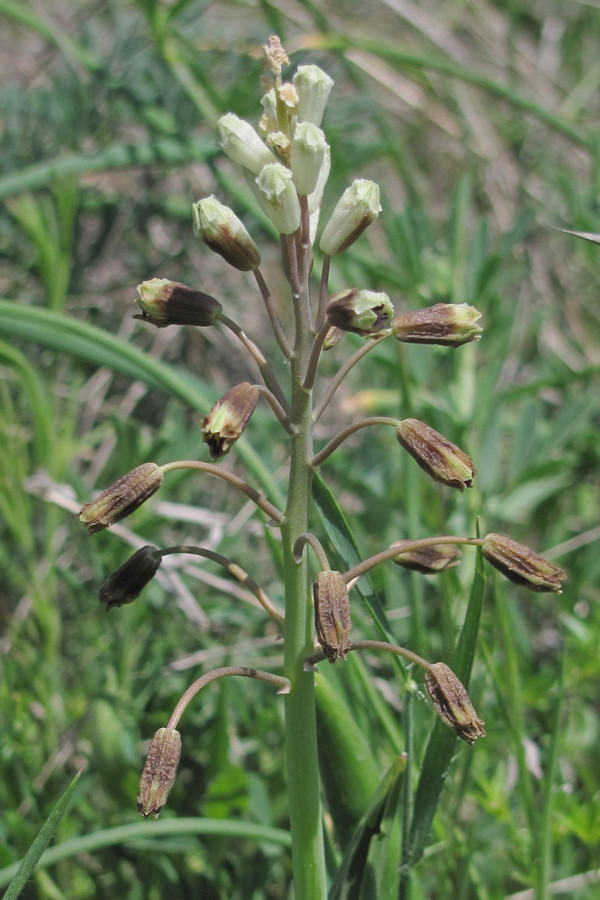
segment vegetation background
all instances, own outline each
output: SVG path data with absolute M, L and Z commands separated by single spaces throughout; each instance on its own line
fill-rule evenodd
M 323 219 L 352 177 L 370 177 L 381 184 L 383 214 L 332 273 L 332 285 L 386 289 L 398 311 L 442 301 L 473 303 L 483 313 L 484 340 L 459 351 L 383 344 L 348 380 L 321 426 L 324 439 L 362 412 L 419 416 L 473 454 L 479 471 L 475 489 L 458 499 L 434 489 L 399 452 L 388 430 L 346 443 L 323 468 L 366 557 L 401 537 L 473 532 L 478 514 L 486 531 L 502 531 L 556 560 L 570 575 L 562 595 L 533 595 L 490 577 L 471 692 L 489 735 L 471 750 L 459 747 L 413 888 L 413 898 L 538 898 L 553 885 L 563 896 L 593 899 L 600 889 L 600 734 L 598 715 L 600 615 L 599 492 L 600 248 L 554 228 L 599 232 L 600 12 L 592 2 L 451 2 L 268 2 L 0 0 L 0 454 L 0 884 L 4 885 L 77 768 L 86 770 L 56 839 L 64 858 L 38 870 L 23 895 L 32 898 L 282 898 L 288 896 L 290 868 L 286 849 L 259 829 L 287 826 L 281 704 L 263 685 L 236 681 L 206 690 L 181 723 L 185 755 L 163 822 L 183 821 L 180 835 L 140 825 L 134 802 L 146 742 L 167 717 L 183 688 L 204 670 L 230 662 L 278 668 L 281 651 L 276 632 L 238 586 L 211 565 L 173 563 L 133 606 L 105 615 L 96 598 L 98 585 L 141 543 L 198 543 L 235 558 L 280 602 L 278 575 L 258 520 L 225 486 L 187 474 L 170 476 L 167 489 L 123 525 L 89 539 L 72 514 L 82 503 L 141 461 L 207 456 L 199 437 L 199 418 L 213 399 L 254 371 L 224 331 L 146 328 L 131 319 L 136 284 L 158 274 L 213 293 L 255 338 L 265 334 L 265 315 L 254 285 L 201 246 L 192 233 L 190 203 L 211 192 L 235 207 L 261 247 L 268 280 L 279 298 L 288 297 L 277 264 L 278 246 L 235 169 L 216 151 L 214 121 L 229 109 L 257 123 L 261 44 L 278 32 L 295 65 L 316 61 L 337 81 L 323 124 L 334 154 Z M 474 570 L 467 552 L 461 566 L 434 580 L 386 566 L 374 576 L 399 641 L 430 659 L 448 659 Z M 403 691 L 387 662 L 373 658 L 322 673 L 368 743 L 372 768 L 382 775 L 402 745 Z M 267 410 L 258 409 L 243 445 L 225 464 L 278 491 L 285 481 L 285 444 Z M 416 703 L 415 745 L 418 760 L 432 723 L 431 708 Z M 360 340 L 349 336 L 322 363 L 326 377 Z M 369 617 L 356 609 L 356 632 L 373 637 Z M 83 850 L 73 839 L 101 831 Z M 225 822 L 199 832 L 198 818 Z

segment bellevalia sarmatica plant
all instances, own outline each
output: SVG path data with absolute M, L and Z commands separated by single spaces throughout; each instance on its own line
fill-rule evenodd
M 263 113 L 257 130 L 230 112 L 217 122 L 221 149 L 243 169 L 260 206 L 280 234 L 282 267 L 289 286 L 293 336 L 288 336 L 260 267 L 260 251 L 237 216 L 213 196 L 193 204 L 194 232 L 234 268 L 254 275 L 279 351 L 287 362 L 288 384 L 281 384 L 263 353 L 236 322 L 227 317 L 220 302 L 202 291 L 162 278 L 152 278 L 138 286 L 140 318 L 152 325 L 223 326 L 231 330 L 257 363 L 263 384 L 238 383 L 215 403 L 202 422 L 202 433 L 213 461 L 187 460 L 140 464 L 82 508 L 79 517 L 92 534 L 130 515 L 161 487 L 165 473 L 180 469 L 196 470 L 225 480 L 253 501 L 280 534 L 283 559 L 285 610 L 280 610 L 251 575 L 217 552 L 196 546 L 143 547 L 103 583 L 99 599 L 108 609 L 132 602 L 155 575 L 167 554 L 188 553 L 216 561 L 251 590 L 284 635 L 284 674 L 231 665 L 207 673 L 192 684 L 180 700 L 166 726 L 158 730 L 151 743 L 141 781 L 137 807 L 144 816 L 157 816 L 175 779 L 181 746 L 178 722 L 188 703 L 204 686 L 221 677 L 240 675 L 270 682 L 284 695 L 287 775 L 294 886 L 296 900 L 322 898 L 327 894 L 317 744 L 314 666 L 325 659 L 332 663 L 345 660 L 349 652 L 362 649 L 392 653 L 425 670 L 425 688 L 439 717 L 470 745 L 486 733 L 458 676 L 443 662 L 432 663 L 388 641 L 352 641 L 349 592 L 359 577 L 386 560 L 432 575 L 458 563 L 460 545 L 476 545 L 484 558 L 508 578 L 535 591 L 560 591 L 565 572 L 525 547 L 497 533 L 479 537 L 438 536 L 400 541 L 344 572 L 332 570 L 321 542 L 308 528 L 313 473 L 346 438 L 363 428 L 392 425 L 400 444 L 432 479 L 460 491 L 472 486 L 476 471 L 470 456 L 425 423 L 413 418 L 370 417 L 349 425 L 315 453 L 312 432 L 344 378 L 365 355 L 390 336 L 401 342 L 444 345 L 453 348 L 481 339 L 480 313 L 466 303 L 437 305 L 396 315 L 386 293 L 352 287 L 330 296 L 328 286 L 331 259 L 350 247 L 381 211 L 379 189 L 374 182 L 359 178 L 345 191 L 321 233 L 322 274 L 315 298 L 312 293 L 311 272 L 322 198 L 330 168 L 330 150 L 320 125 L 333 82 L 317 65 L 299 66 L 291 82 L 283 82 L 281 72 L 290 63 L 277 37 L 264 48 L 270 85 L 262 99 Z M 262 492 L 218 465 L 249 424 L 260 398 L 269 404 L 289 443 L 289 473 L 286 509 L 275 507 Z M 346 331 L 361 335 L 366 342 L 346 360 L 314 402 L 321 351 L 333 347 Z M 312 550 L 320 570 L 311 586 L 308 556 Z

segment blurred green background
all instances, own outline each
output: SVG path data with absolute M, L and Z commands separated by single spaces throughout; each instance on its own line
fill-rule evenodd
M 83 502 L 140 462 L 209 457 L 199 438 L 199 420 L 215 397 L 257 373 L 225 330 L 151 329 L 133 319 L 135 286 L 146 277 L 170 277 L 213 294 L 259 343 L 268 329 L 253 279 L 229 269 L 191 234 L 191 203 L 211 192 L 237 210 L 262 250 L 264 271 L 287 325 L 291 320 L 276 242 L 236 168 L 217 152 L 214 123 L 227 110 L 258 123 L 262 43 L 279 33 L 294 65 L 317 62 L 336 80 L 323 125 L 333 153 L 322 221 L 353 177 L 378 180 L 384 209 L 378 221 L 332 269 L 331 289 L 355 286 L 388 291 L 397 311 L 443 302 L 469 302 L 482 312 L 483 341 L 454 351 L 384 343 L 355 369 L 318 425 L 323 441 L 362 413 L 420 417 L 471 453 L 479 470 L 475 489 L 458 498 L 436 489 L 398 449 L 390 430 L 361 432 L 324 464 L 323 472 L 367 557 L 398 538 L 473 532 L 477 515 L 483 531 L 501 531 L 547 555 L 569 571 L 563 595 L 532 595 L 490 576 L 471 691 L 489 735 L 471 751 L 460 747 L 413 888 L 413 898 L 530 898 L 542 865 L 566 897 L 597 898 L 600 855 L 598 698 L 600 618 L 599 489 L 600 248 L 556 229 L 599 232 L 600 11 L 582 2 L 297 2 L 15 2 L 0 0 L 0 730 L 0 871 L 21 858 L 76 769 L 86 770 L 55 841 L 66 848 L 64 860 L 39 869 L 23 895 L 32 898 L 281 898 L 289 896 L 290 865 L 286 849 L 257 835 L 254 825 L 287 827 L 281 702 L 267 687 L 242 680 L 210 687 L 189 709 L 182 722 L 183 754 L 179 777 L 161 820 L 204 817 L 247 823 L 247 836 L 140 833 L 85 853 L 68 852 L 72 838 L 138 821 L 134 800 L 146 745 L 189 682 L 209 668 L 231 662 L 278 670 L 282 654 L 276 630 L 244 590 L 213 565 L 175 559 L 134 605 L 106 615 L 97 602 L 98 585 L 141 544 L 197 543 L 232 557 L 281 604 L 277 548 L 253 510 L 220 482 L 184 473 L 170 474 L 161 493 L 123 525 L 89 538 L 73 515 Z M 466 552 L 461 566 L 434 580 L 387 566 L 373 573 L 398 641 L 430 659 L 450 659 L 472 577 L 474 556 Z M 404 692 L 388 662 L 369 658 L 323 672 L 371 745 L 373 768 L 382 774 L 401 747 Z M 276 497 L 285 485 L 286 443 L 268 410 L 259 407 L 244 440 L 223 464 Z M 348 335 L 321 363 L 325 383 L 361 339 Z M 431 708 L 417 698 L 415 736 L 417 763 L 431 725 Z M 369 617 L 357 607 L 354 624 L 361 637 L 374 637 Z M 276 347 L 268 348 L 273 367 L 285 378 Z

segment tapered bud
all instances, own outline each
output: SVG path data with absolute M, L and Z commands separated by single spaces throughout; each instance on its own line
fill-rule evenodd
M 155 278 L 144 282 L 137 287 L 139 297 L 136 302 L 142 310 L 142 316 L 135 316 L 158 327 L 165 327 L 169 325 L 189 325 L 203 327 L 211 326 L 221 318 L 222 306 L 216 299 L 209 295 L 177 282 L 159 278 Z
M 108 610 L 114 607 L 119 607 L 130 603 L 138 597 L 142 590 L 153 578 L 161 564 L 162 556 L 156 547 L 147 545 L 137 551 L 117 570 L 111 574 L 101 586 L 99 590 L 99 600 Z
M 406 545 L 407 541 L 396 541 L 390 547 L 398 547 L 399 551 L 398 555 L 393 558 L 394 563 L 403 567 L 426 574 L 435 574 L 457 565 L 462 554 L 456 545 L 446 544 L 434 545 L 411 550 L 402 551 L 402 547 Z
M 258 401 L 259 393 L 257 386 L 244 382 L 230 389 L 223 397 L 216 401 L 207 415 L 202 421 L 201 428 L 204 442 L 208 444 L 211 458 L 215 460 L 225 456 L 244 431 Z
M 377 336 L 389 328 L 393 315 L 393 308 L 386 293 L 366 290 L 349 289 L 331 296 L 327 308 L 328 320 L 331 326 L 335 326 L 343 331 L 356 333 L 362 336 Z
M 309 195 L 315 191 L 328 147 L 323 131 L 318 127 L 308 122 L 297 124 L 291 146 L 290 162 L 294 184 L 299 195 Z
M 374 182 L 362 179 L 358 179 L 346 190 L 338 202 L 323 232 L 320 242 L 320 248 L 323 253 L 332 256 L 344 252 L 360 235 L 377 216 L 381 210 L 380 201 L 380 193 L 378 185 Z
M 566 579 L 567 575 L 565 571 L 551 562 L 536 554 L 533 550 L 502 535 L 492 533 L 485 536 L 482 546 L 482 553 L 485 558 L 508 579 L 535 592 L 553 592 L 560 593 L 562 589 L 561 582 Z
M 192 206 L 194 233 L 212 250 L 218 253 L 233 267 L 242 271 L 251 271 L 260 264 L 261 258 L 258 248 L 243 224 L 234 212 L 211 195 Z
M 316 125 L 320 126 L 327 101 L 334 83 L 330 76 L 316 65 L 309 65 L 305 66 L 299 66 L 293 78 L 293 82 L 298 95 L 298 122 L 310 122 Z
M 433 306 L 397 315 L 391 323 L 392 332 L 400 342 L 451 346 L 455 348 L 470 341 L 479 341 L 483 329 L 476 324 L 481 315 L 477 309 L 466 304 L 444 304 L 440 303 Z
M 472 487 L 474 477 L 476 473 L 472 458 L 434 429 L 417 419 L 410 418 L 401 421 L 396 432 L 398 440 L 422 468 L 435 480 L 463 491 L 465 487 Z
M 336 571 L 327 570 L 320 573 L 315 581 L 313 590 L 314 596 L 315 620 L 317 638 L 329 662 L 334 663 L 336 659 L 346 659 L 350 647 L 351 623 L 350 605 L 347 587 L 341 573 Z
M 477 738 L 485 736 L 484 722 L 478 717 L 470 701 L 466 690 L 460 681 L 448 666 L 440 662 L 429 666 L 425 678 L 425 685 L 437 713 L 444 722 L 455 731 L 461 739 L 472 745 Z
M 250 124 L 232 113 L 228 113 L 220 118 L 217 123 L 218 138 L 221 149 L 235 162 L 241 165 L 257 175 L 264 166 L 276 161 L 275 157 L 263 142 L 258 134 Z
M 84 505 L 78 515 L 79 520 L 86 525 L 90 534 L 98 532 L 130 515 L 159 489 L 163 480 L 163 474 L 160 468 L 154 463 L 145 463 L 135 468 L 117 481 L 103 492 L 93 501 Z
M 181 739 L 180 734 L 177 730 L 170 728 L 159 728 L 155 734 L 151 742 L 141 777 L 137 805 L 138 810 L 144 817 L 153 816 L 157 818 L 167 799 L 169 793 L 174 783 L 181 752 Z
M 264 166 L 255 181 L 258 188 L 257 197 L 262 208 L 280 234 L 292 234 L 300 226 L 301 213 L 297 193 L 293 183 L 291 170 L 279 162 Z

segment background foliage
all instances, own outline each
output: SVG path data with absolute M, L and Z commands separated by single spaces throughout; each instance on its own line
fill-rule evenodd
M 346 443 L 324 467 L 324 475 L 345 511 L 364 557 L 399 537 L 473 532 L 475 517 L 557 560 L 570 574 L 563 595 L 533 596 L 490 577 L 471 691 L 489 734 L 474 750 L 459 749 L 414 887 L 414 897 L 527 898 L 532 885 L 563 880 L 567 897 L 596 897 L 600 840 L 597 682 L 600 629 L 598 527 L 599 315 L 600 252 L 552 226 L 598 233 L 600 24 L 597 8 L 583 4 L 352 2 L 134 2 L 19 3 L 0 0 L 0 295 L 0 668 L 0 868 L 20 860 L 77 768 L 86 770 L 57 837 L 65 858 L 38 870 L 23 896 L 41 898 L 286 897 L 290 880 L 287 853 L 256 826 L 287 826 L 280 702 L 255 683 L 220 683 L 189 709 L 183 723 L 184 757 L 164 822 L 192 817 L 234 821 L 244 836 L 213 830 L 165 834 L 137 828 L 75 855 L 73 838 L 138 822 L 134 806 L 145 743 L 198 672 L 230 661 L 278 667 L 277 634 L 243 592 L 209 564 L 172 565 L 134 606 L 105 617 L 96 600 L 97 586 L 141 543 L 201 543 L 236 559 L 280 602 L 278 575 L 257 518 L 219 483 L 183 474 L 124 526 L 88 539 L 72 515 L 90 496 L 141 461 L 206 456 L 198 437 L 200 416 L 215 396 L 254 373 L 225 332 L 143 328 L 131 319 L 135 284 L 154 275 L 182 280 L 215 295 L 258 338 L 266 326 L 253 283 L 209 255 L 191 234 L 190 204 L 211 191 L 236 208 L 260 245 L 269 282 L 279 297 L 287 297 L 277 266 L 277 245 L 233 167 L 215 151 L 214 120 L 228 109 L 257 122 L 261 44 L 275 30 L 296 63 L 317 62 L 337 80 L 324 124 L 334 154 L 324 216 L 352 177 L 372 177 L 382 185 L 383 216 L 331 273 L 334 290 L 351 284 L 389 292 L 397 309 L 466 300 L 484 313 L 485 339 L 454 354 L 433 348 L 383 346 L 360 365 L 320 424 L 324 440 L 361 411 L 419 416 L 470 452 L 479 469 L 476 489 L 457 499 L 436 491 L 398 451 L 388 432 Z M 433 581 L 386 566 L 373 575 L 399 640 L 430 659 L 450 659 L 472 578 L 473 558 L 466 555 L 462 566 Z M 370 658 L 323 671 L 336 705 L 366 739 L 375 785 L 402 746 L 403 689 L 389 664 Z M 277 496 L 285 475 L 285 448 L 268 411 L 258 409 L 243 447 L 227 463 Z M 431 710 L 417 697 L 414 745 L 418 761 L 431 725 Z M 349 335 L 322 363 L 330 375 L 358 340 Z M 356 631 L 370 637 L 371 621 L 356 610 Z

